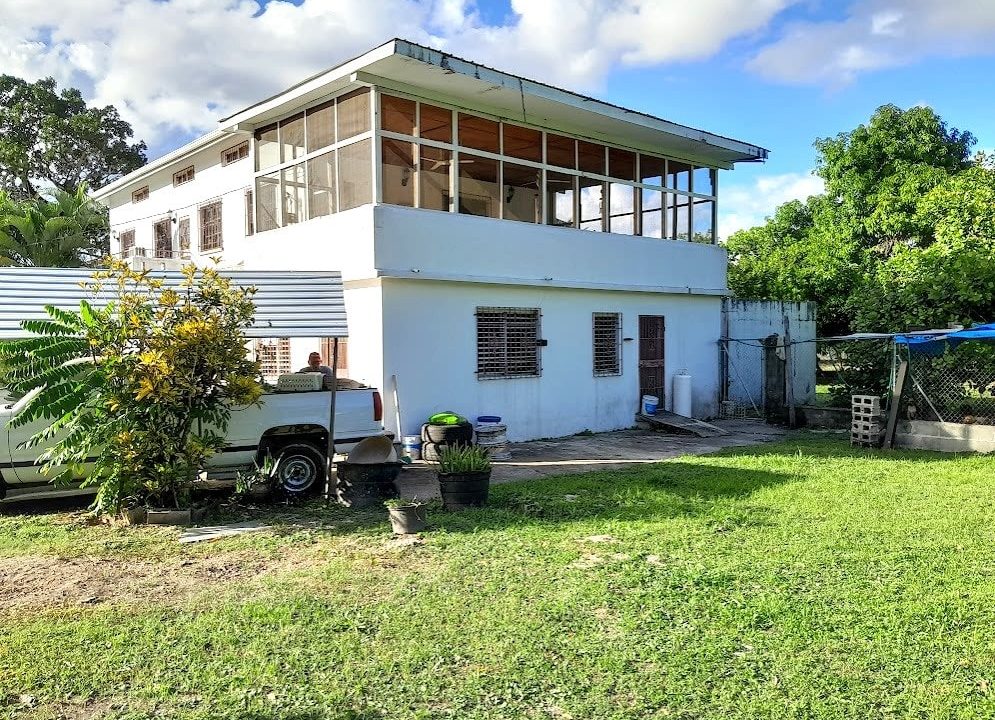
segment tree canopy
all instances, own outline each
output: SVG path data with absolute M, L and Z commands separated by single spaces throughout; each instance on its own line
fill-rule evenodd
M 819 332 L 825 334 L 862 330 L 889 331 L 961 321 L 995 320 L 995 171 L 986 159 L 971 160 L 974 135 L 949 126 L 930 108 L 916 107 L 904 110 L 888 104 L 878 109 L 865 126 L 814 142 L 818 153 L 816 172 L 825 181 L 826 193 L 782 205 L 764 225 L 735 233 L 726 242 L 731 255 L 729 286 L 738 296 L 765 299 L 810 300 L 819 303 Z
M 107 211 L 88 196 L 86 184 L 82 184 L 72 193 L 57 189 L 48 193 L 46 197 L 26 199 L 19 202 L 13 200 L 0 190 L 0 266 L 12 266 L 79 267 L 92 265 L 109 254 Z
M 59 91 L 53 78 L 46 78 L 33 83 L 8 75 L 0 75 L 0 188 L 17 201 L 39 196 L 47 187 L 73 193 L 82 182 L 96 189 L 146 163 L 145 142 L 131 143 L 132 129 L 113 106 L 88 107 L 79 90 L 70 88 Z

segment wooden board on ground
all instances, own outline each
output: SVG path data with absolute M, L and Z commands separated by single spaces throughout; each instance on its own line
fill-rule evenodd
M 637 415 L 637 420 L 647 423 L 655 429 L 678 434 L 693 435 L 699 437 L 710 437 L 728 435 L 728 431 L 700 420 L 676 414 L 668 411 L 658 410 L 653 416 L 641 413 Z

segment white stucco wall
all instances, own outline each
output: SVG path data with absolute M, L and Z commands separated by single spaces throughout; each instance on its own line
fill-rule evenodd
M 199 229 L 198 206 L 220 199 L 222 203 L 222 231 L 225 248 L 244 239 L 246 234 L 245 192 L 253 186 L 253 160 L 249 157 L 225 166 L 221 166 L 221 152 L 246 140 L 247 136 L 233 135 L 231 138 L 196 153 L 151 175 L 138 184 L 111 195 L 109 201 L 112 236 L 111 251 L 116 254 L 120 249 L 119 241 L 114 235 L 131 228 L 135 229 L 135 246 L 147 248 L 150 257 L 154 251 L 153 227 L 156 222 L 171 215 L 176 218 L 189 217 L 191 221 L 191 259 L 197 262 L 207 262 L 214 256 L 224 254 L 218 251 L 203 254 L 199 252 Z M 195 180 L 173 187 L 173 173 L 191 165 L 195 167 Z M 147 184 L 150 190 L 149 199 L 136 203 L 132 202 L 132 191 Z M 178 249 L 177 224 L 173 224 L 174 247 Z
M 374 205 L 365 205 L 350 210 L 238 239 L 226 245 L 222 264 L 227 267 L 240 267 L 248 269 L 313 270 L 339 270 L 345 281 L 375 277 L 374 248 Z
M 586 285 L 624 289 L 696 289 L 722 294 L 726 289 L 727 252 L 720 246 L 595 232 L 384 205 L 375 207 L 376 244 L 374 261 L 383 274 L 407 277 L 415 275 L 525 282 L 541 286 Z
M 414 433 L 431 413 L 451 409 L 472 418 L 485 413 L 503 416 L 513 440 L 561 436 L 585 430 L 605 431 L 632 426 L 639 399 L 637 359 L 639 314 L 666 316 L 666 403 L 669 408 L 673 375 L 685 367 L 693 376 L 695 416 L 712 418 L 717 412 L 718 373 L 717 346 L 721 325 L 721 302 L 720 298 L 593 290 L 557 289 L 438 281 L 385 279 L 383 283 L 384 393 L 386 426 L 396 430 L 388 382 L 391 374 L 397 374 L 404 435 Z M 542 336 L 550 344 L 542 349 L 542 377 L 477 381 L 475 312 L 478 306 L 530 307 L 542 309 Z M 594 377 L 592 369 L 592 311 L 622 312 L 624 337 L 634 339 L 623 343 L 623 375 L 612 377 Z

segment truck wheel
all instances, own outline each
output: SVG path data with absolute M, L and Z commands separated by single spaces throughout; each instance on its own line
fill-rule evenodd
M 473 426 L 467 422 L 462 424 L 445 426 L 426 424 L 422 426 L 422 438 L 423 442 L 452 445 L 468 445 L 472 444 L 473 434 Z
M 285 492 L 292 495 L 313 495 L 321 490 L 324 484 L 326 471 L 326 458 L 314 445 L 306 443 L 293 443 L 283 447 L 278 453 L 272 476 Z

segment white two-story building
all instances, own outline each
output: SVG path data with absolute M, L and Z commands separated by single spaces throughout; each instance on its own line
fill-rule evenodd
M 722 297 L 726 294 L 726 251 L 715 243 L 719 170 L 767 157 L 764 149 L 498 71 L 402 40 L 394 40 L 222 120 L 217 129 L 96 192 L 110 210 L 113 251 L 150 267 L 173 267 L 188 260 L 244 269 L 329 269 L 343 272 L 350 335 L 342 365 L 351 377 L 383 388 L 387 426 L 409 435 L 434 411 L 503 416 L 513 440 L 631 427 L 642 394 L 658 395 L 669 408 L 672 376 L 684 369 L 692 376 L 693 413 L 702 418 L 717 414 Z M 267 374 L 297 370 L 312 349 L 328 357 L 328 342 L 274 340 L 257 346 Z M 403 427 L 394 426 L 393 376 L 396 380 Z

